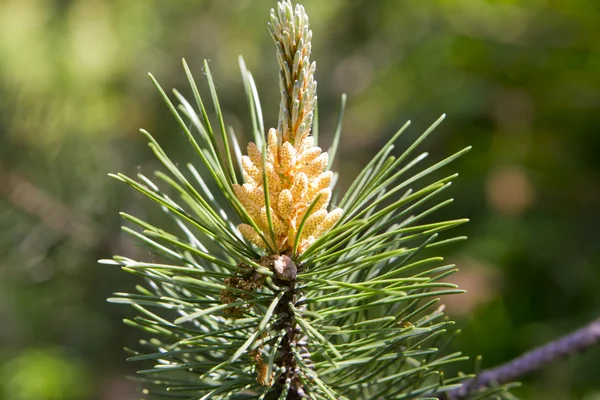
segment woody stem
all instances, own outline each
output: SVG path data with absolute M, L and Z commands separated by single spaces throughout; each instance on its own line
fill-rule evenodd
M 538 369 L 551 362 L 556 360 L 584 350 L 596 344 L 600 341 L 600 318 L 571 333 L 556 340 L 526 353 L 509 362 L 494 368 L 486 370 L 480 373 L 474 378 L 464 382 L 461 387 L 452 391 L 447 394 L 447 399 L 455 399 L 464 398 L 482 388 L 494 384 L 501 384 L 510 382 L 520 378 Z
M 281 316 L 274 326 L 274 330 L 284 330 L 285 334 L 279 349 L 279 356 L 276 361 L 277 366 L 284 370 L 277 383 L 281 391 L 288 382 L 290 386 L 286 400 L 298 400 L 307 398 L 307 393 L 301 378 L 301 369 L 294 354 L 294 349 L 297 354 L 300 354 L 306 364 L 311 365 L 310 355 L 307 348 L 307 339 L 302 333 L 295 316 L 295 310 L 302 310 L 306 308 L 302 303 L 302 294 L 296 287 L 296 281 L 287 281 L 279 280 L 274 282 L 285 289 L 285 293 L 276 308 L 276 314 Z

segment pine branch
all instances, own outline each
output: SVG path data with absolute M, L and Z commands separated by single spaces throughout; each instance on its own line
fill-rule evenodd
M 460 236 L 441 239 L 441 233 L 465 223 L 467 219 L 422 222 L 453 200 L 435 200 L 448 189 L 455 173 L 434 182 L 422 181 L 468 151 L 468 147 L 428 166 L 421 166 L 428 154 L 413 154 L 443 119 L 444 115 L 397 156 L 392 153 L 398 139 L 410 124 L 405 124 L 367 164 L 338 204 L 334 195 L 336 176 L 330 169 L 341 131 L 344 98 L 329 155 L 317 143 L 315 62 L 309 61 L 312 35 L 304 8 L 284 0 L 272 11 L 269 27 L 276 46 L 280 72 L 281 105 L 277 128 L 265 129 L 258 93 L 251 74 L 240 58 L 240 66 L 251 113 L 253 138 L 244 156 L 235 133 L 228 136 L 208 63 L 203 64 L 218 125 L 214 130 L 190 68 L 183 64 L 195 101 L 195 107 L 175 90 L 176 106 L 154 77 L 150 77 L 196 154 L 200 168 L 188 163 L 188 171 L 181 170 L 149 132 L 142 130 L 152 150 L 169 173 L 156 172 L 156 181 L 139 173 L 136 180 L 121 174 L 111 175 L 151 199 L 175 222 L 177 230 L 171 232 L 123 212 L 122 217 L 133 226 L 122 229 L 151 250 L 159 262 L 139 262 L 119 255 L 103 262 L 145 278 L 147 285 L 136 287 L 137 293 L 116 293 L 109 301 L 133 306 L 139 315 L 125 323 L 146 332 L 152 339 L 140 341 L 140 349 L 130 350 L 132 361 L 153 361 L 155 366 L 138 372 L 152 398 L 295 400 L 404 399 L 437 396 L 457 387 L 464 376 L 446 378 L 442 371 L 445 365 L 467 359 L 459 353 L 445 354 L 444 350 L 453 336 L 446 331 L 453 325 L 436 305 L 440 296 L 464 292 L 444 279 L 456 270 L 438 257 L 422 258 L 423 252 L 466 239 Z M 204 175 L 212 179 L 213 189 L 204 180 Z
M 573 332 L 547 344 L 526 353 L 511 361 L 494 368 L 483 371 L 474 378 L 464 382 L 461 387 L 450 392 L 447 395 L 449 399 L 457 399 L 467 397 L 468 395 L 491 385 L 499 385 L 517 380 L 535 371 L 552 362 L 585 350 L 597 344 L 600 340 L 600 318 Z

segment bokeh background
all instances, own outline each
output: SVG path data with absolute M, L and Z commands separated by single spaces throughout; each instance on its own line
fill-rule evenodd
M 407 145 L 444 111 L 449 117 L 423 147 L 436 160 L 471 144 L 475 149 L 450 168 L 461 174 L 450 193 L 457 200 L 438 217 L 472 219 L 455 233 L 468 235 L 471 240 L 444 251 L 462 270 L 452 278 L 468 290 L 468 294 L 447 299 L 448 311 L 463 331 L 455 345 L 468 355 L 484 355 L 484 367 L 494 366 L 596 318 L 600 313 L 600 62 L 600 3 L 596 0 L 351 0 L 304 1 L 314 34 L 313 57 L 317 62 L 321 143 L 330 144 L 341 93 L 348 93 L 348 107 L 336 169 L 341 172 L 341 187 L 345 187 L 380 146 L 408 118 L 414 122 L 402 144 Z M 22 400 L 88 399 L 117 400 L 140 398 L 135 384 L 124 378 L 140 366 L 127 364 L 122 346 L 134 346 L 139 334 L 120 322 L 131 311 L 104 301 L 112 292 L 131 289 L 136 279 L 114 268 L 95 263 L 116 253 L 141 258 L 148 255 L 120 232 L 119 210 L 151 219 L 156 207 L 123 185 L 107 177 L 107 172 L 149 173 L 159 167 L 137 129 L 144 126 L 182 163 L 190 160 L 186 141 L 145 74 L 151 70 L 165 88 L 176 87 L 188 94 L 180 61 L 184 56 L 200 79 L 203 58 L 209 59 L 227 122 L 242 136 L 248 137 L 250 122 L 236 57 L 242 53 L 257 82 L 268 127 L 276 124 L 278 101 L 276 62 L 266 23 L 273 0 L 208 1 L 196 0 L 0 0 L 0 398 Z M 600 347 L 550 366 L 528 378 L 514 394 L 526 399 L 600 399 Z

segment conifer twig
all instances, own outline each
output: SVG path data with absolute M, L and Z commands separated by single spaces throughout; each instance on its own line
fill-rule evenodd
M 154 367 L 140 370 L 138 378 L 151 398 L 187 398 L 285 400 L 415 399 L 444 393 L 457 387 L 464 376 L 444 378 L 442 366 L 467 359 L 458 352 L 446 354 L 444 334 L 452 322 L 444 318 L 434 297 L 464 292 L 444 279 L 456 269 L 439 257 L 422 258 L 421 251 L 463 240 L 463 236 L 437 239 L 440 233 L 467 222 L 465 218 L 427 223 L 420 221 L 452 200 L 431 201 L 449 186 L 455 173 L 430 184 L 419 181 L 465 153 L 469 147 L 429 166 L 416 166 L 427 156 L 411 154 L 441 121 L 443 116 L 398 155 L 391 153 L 406 125 L 394 135 L 360 173 L 340 204 L 332 200 L 336 176 L 330 168 L 343 121 L 338 119 L 331 155 L 318 147 L 317 138 L 315 63 L 310 61 L 312 35 L 303 6 L 282 0 L 271 13 L 269 28 L 276 47 L 280 73 L 281 104 L 277 127 L 265 131 L 259 97 L 251 73 L 239 62 L 251 111 L 254 137 L 243 156 L 237 137 L 230 135 L 239 171 L 231 173 L 233 161 L 222 136 L 212 126 L 190 68 L 182 62 L 196 103 L 195 107 L 176 90 L 177 106 L 152 75 L 151 80 L 188 139 L 207 175 L 227 200 L 226 205 L 219 201 L 192 162 L 188 166 L 191 176 L 182 171 L 152 135 L 143 129 L 153 152 L 169 173 L 157 172 L 158 182 L 139 173 L 136 180 L 122 174 L 110 174 L 154 201 L 177 224 L 177 231 L 168 230 L 126 213 L 120 213 L 129 225 L 122 228 L 161 259 L 157 262 L 140 262 L 119 255 L 100 263 L 120 266 L 124 271 L 145 277 L 148 286 L 137 286 L 134 293 L 117 293 L 108 301 L 131 305 L 142 315 L 124 322 L 151 335 L 151 340 L 141 339 L 139 349 L 130 349 L 131 361 L 154 362 Z M 219 126 L 223 134 L 224 121 L 211 73 L 205 73 Z
M 474 378 L 464 382 L 461 387 L 448 393 L 448 399 L 454 399 L 463 398 L 475 391 L 493 384 L 501 384 L 511 382 L 539 369 L 545 365 L 558 359 L 569 356 L 575 353 L 583 351 L 597 344 L 600 340 L 600 317 L 594 321 L 583 327 L 554 341 L 530 351 L 522 355 L 511 361 L 494 368 L 483 371 Z

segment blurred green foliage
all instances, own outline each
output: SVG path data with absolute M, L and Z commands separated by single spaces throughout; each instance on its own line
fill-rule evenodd
M 405 144 L 444 111 L 450 116 L 426 145 L 433 160 L 471 143 L 475 150 L 453 167 L 462 174 L 452 192 L 458 201 L 443 212 L 452 217 L 468 217 L 473 221 L 463 230 L 471 239 L 450 256 L 462 268 L 455 280 L 470 292 L 445 301 L 463 331 L 455 345 L 470 355 L 482 354 L 488 368 L 575 328 L 600 314 L 600 252 L 598 228 L 600 217 L 600 2 L 593 0 L 442 0 L 412 1 L 384 0 L 305 0 L 314 36 L 313 58 L 317 61 L 321 138 L 328 146 L 342 92 L 350 95 L 337 168 L 343 188 L 393 131 L 408 119 L 414 120 L 413 134 L 405 137 Z M 151 70 L 165 87 L 185 87 L 179 61 L 184 56 L 199 75 L 202 59 L 209 58 L 227 123 L 247 138 L 250 126 L 236 56 L 242 53 L 257 82 L 267 123 L 276 125 L 278 94 L 274 49 L 265 24 L 274 0 L 205 1 L 197 0 L 4 0 L 0 2 L 0 227 L 0 365 L 0 391 L 6 399 L 127 399 L 135 397 L 135 386 L 123 379 L 133 369 L 124 362 L 123 345 L 133 345 L 138 334 L 119 323 L 124 309 L 105 304 L 105 298 L 136 283 L 125 274 L 96 264 L 96 259 L 115 254 L 150 257 L 120 234 L 119 210 L 154 219 L 155 209 L 136 194 L 106 177 L 107 172 L 149 173 L 158 167 L 137 129 L 145 126 L 181 163 L 191 159 L 183 137 L 144 74 Z M 528 379 L 516 395 L 533 399 L 599 398 L 600 394 L 600 348 L 549 367 Z
M 90 386 L 88 382 L 90 377 L 82 366 L 67 359 L 55 351 L 51 350 L 28 349 L 17 358 L 3 365 L 1 372 L 3 377 L 3 384 L 2 393 L 5 399 L 30 400 L 76 400 L 89 397 Z

